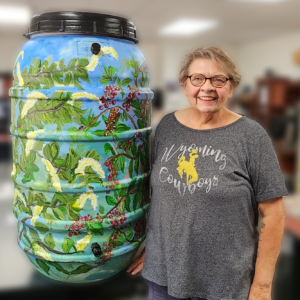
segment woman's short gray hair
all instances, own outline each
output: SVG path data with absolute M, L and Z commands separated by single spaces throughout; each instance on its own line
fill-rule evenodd
M 225 70 L 229 75 L 232 78 L 231 83 L 233 90 L 238 86 L 241 80 L 241 75 L 237 70 L 236 66 L 234 62 L 231 58 L 225 51 L 220 48 L 216 46 L 210 46 L 208 47 L 202 47 L 198 48 L 191 52 L 187 54 L 182 62 L 180 71 L 179 76 L 179 81 L 182 85 L 187 78 L 190 66 L 192 62 L 196 59 L 202 58 L 206 59 L 210 59 L 218 66 Z

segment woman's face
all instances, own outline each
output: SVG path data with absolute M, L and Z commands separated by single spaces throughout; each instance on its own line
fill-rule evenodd
M 204 113 L 214 113 L 222 109 L 225 104 L 232 94 L 232 88 L 229 80 L 224 87 L 218 88 L 214 87 L 208 78 L 201 87 L 193 86 L 189 78 L 187 78 L 183 85 L 183 90 L 189 101 L 192 107 Z M 195 73 L 199 73 L 204 75 L 206 77 L 211 77 L 215 75 L 223 75 L 227 78 L 229 78 L 229 74 L 222 69 L 217 66 L 212 60 L 208 59 L 195 59 L 190 66 L 188 75 L 191 75 Z M 216 98 L 212 101 L 206 101 L 200 97 L 213 97 Z

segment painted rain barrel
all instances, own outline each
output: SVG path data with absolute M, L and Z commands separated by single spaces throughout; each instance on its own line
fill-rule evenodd
M 13 169 L 11 174 L 14 182 L 14 196 L 13 211 L 18 221 L 18 244 L 36 268 L 44 275 L 56 280 L 75 283 L 101 280 L 112 276 L 127 268 L 145 237 L 146 219 L 149 203 L 149 145 L 151 130 L 151 102 L 154 93 L 148 88 L 149 78 L 148 68 L 143 55 L 136 45 L 138 41 L 134 24 L 129 20 L 116 16 L 83 12 L 52 12 L 33 16 L 26 36 L 28 40 L 18 55 L 13 69 L 14 83 L 10 90 L 12 113 L 11 131 L 13 147 Z

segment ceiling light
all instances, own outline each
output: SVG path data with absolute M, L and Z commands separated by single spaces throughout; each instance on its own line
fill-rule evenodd
M 197 33 L 203 31 L 207 30 L 215 26 L 217 23 L 216 21 L 208 20 L 209 21 L 202 20 L 184 19 L 180 19 L 175 22 L 168 25 L 160 30 L 159 34 L 164 35 L 180 35 L 189 36 Z
M 30 20 L 31 16 L 30 10 L 27 7 L 15 6 L 0 5 L 0 23 L 21 24 L 28 24 Z

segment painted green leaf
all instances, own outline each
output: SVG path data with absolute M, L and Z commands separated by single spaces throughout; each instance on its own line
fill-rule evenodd
M 99 81 L 101 84 L 106 84 L 111 81 L 111 78 L 106 75 L 105 75 L 101 76 L 101 77 Z
M 102 115 L 102 118 L 104 122 L 109 119 L 104 115 Z
M 121 170 L 124 174 L 125 161 L 125 157 L 123 155 L 119 155 L 117 159 L 118 159 L 119 166 L 119 170 Z
M 80 266 L 74 270 L 69 272 L 69 273 L 73 275 L 78 274 L 86 273 L 93 269 L 93 267 L 89 265 L 82 265 Z
M 104 214 L 105 210 L 103 206 L 99 205 L 98 204 L 98 209 L 101 214 Z
M 66 167 L 65 164 L 65 160 L 63 159 L 57 159 L 59 158 L 55 159 L 55 161 L 53 161 L 54 165 L 58 167 Z
M 52 224 L 54 220 L 56 220 L 54 216 L 48 213 L 44 213 L 44 215 L 43 215 L 45 219 L 47 224 L 50 225 Z
M 132 174 L 133 168 L 133 159 L 131 159 L 129 165 L 128 169 L 130 178 L 134 177 L 133 176 Z
M 92 232 L 92 234 L 97 235 L 103 235 L 104 233 L 103 229 L 103 225 L 99 222 L 95 221 L 91 223 L 90 222 L 86 222 L 85 225 L 86 225 L 86 229 Z
M 129 78 L 125 78 L 122 82 L 122 86 L 126 86 L 127 85 L 133 80 Z
M 128 187 L 128 192 L 129 192 L 134 189 L 136 181 L 136 178 L 132 179 Z
M 137 122 L 139 129 L 140 129 L 144 128 L 144 124 L 142 120 L 140 119 L 138 119 Z
M 55 193 L 52 198 L 51 202 L 51 206 L 55 206 L 58 202 L 62 204 L 66 204 L 66 199 L 63 197 L 65 196 L 59 193 Z
M 62 246 L 64 253 L 68 253 L 72 247 L 72 246 L 76 244 L 75 243 L 72 239 L 68 238 L 64 238 L 64 242 L 63 242 Z
M 141 153 L 140 155 L 140 159 L 143 166 L 144 168 L 146 164 L 146 159 L 144 155 Z
M 106 201 L 108 205 L 112 205 L 113 206 L 117 204 L 117 200 L 113 197 L 108 195 L 106 195 Z
M 135 212 L 137 205 L 137 204 L 142 202 L 142 193 L 139 191 L 137 191 L 134 195 L 133 204 L 133 208 Z
M 35 141 L 34 145 L 33 146 L 33 150 L 39 151 L 42 150 L 43 146 L 43 141 Z
M 129 240 L 131 240 L 133 237 L 133 230 L 130 230 L 126 235 L 126 239 Z
M 44 194 L 42 193 L 36 193 L 35 196 L 34 201 L 37 205 L 41 206 L 45 206 L 43 205 L 47 204 L 47 200 Z
M 139 162 L 139 156 L 140 152 L 138 152 L 138 154 L 135 160 L 134 167 L 135 172 L 138 174 Z
M 74 70 L 74 75 L 75 73 L 78 77 L 79 78 L 82 80 L 87 82 L 90 83 L 90 79 L 89 79 L 87 70 L 84 68 L 79 68 Z
M 47 264 L 52 266 L 56 268 L 56 270 L 57 270 L 67 275 L 71 274 L 63 268 L 59 263 L 51 262 L 52 261 L 47 261 Z
M 19 207 L 20 211 L 30 215 L 31 213 L 31 211 L 29 207 L 25 207 L 23 204 L 19 204 Z
M 122 246 L 123 246 L 125 242 L 126 243 L 127 242 L 123 234 L 118 236 L 116 246 L 119 246 L 117 247 Z
M 45 243 L 52 249 L 54 249 L 55 245 L 55 243 L 52 233 L 48 233 L 44 239 Z
M 52 145 L 48 144 L 43 148 L 43 153 L 45 157 L 49 160 L 53 159 L 52 158 L 51 151 L 51 146 Z
M 73 208 L 68 205 L 67 208 L 67 213 L 70 220 L 73 221 L 78 218 L 79 218 L 79 213 L 74 210 Z
M 115 150 L 113 148 L 110 143 L 105 143 L 104 146 L 104 150 L 105 154 L 109 154 L 110 152 L 114 155 L 116 154 Z
M 30 164 L 34 163 L 34 162 L 36 158 L 36 153 L 33 151 L 31 151 L 29 155 L 29 157 L 28 155 L 26 160 L 28 164 L 29 162 Z
M 87 186 L 90 183 L 99 183 L 99 184 L 103 183 L 103 179 L 101 178 L 96 174 L 88 174 L 84 175 L 84 181 L 86 184 Z
M 118 72 L 120 71 L 116 68 L 112 66 L 109 66 L 108 69 L 105 65 L 104 68 L 104 70 L 106 75 L 110 77 L 113 77 L 114 73 Z
M 128 120 L 128 116 L 126 111 L 124 109 L 122 116 L 123 114 L 124 119 L 127 121 Z
M 141 106 L 139 102 L 135 100 L 133 101 L 131 101 L 131 106 L 139 110 L 141 109 Z
M 78 81 L 75 81 L 75 76 L 76 76 L 77 79 L 77 76 L 75 74 L 74 76 L 74 86 L 80 90 L 83 90 L 83 88 L 79 83 Z
M 50 268 L 44 261 L 40 259 L 36 259 L 36 262 L 40 267 L 43 271 L 49 275 L 50 275 L 49 272 Z
M 69 181 L 72 176 L 72 173 L 68 171 L 62 170 L 58 173 L 59 178 L 64 181 Z
M 87 66 L 89 63 L 88 57 L 86 56 L 85 56 L 80 59 L 79 60 L 79 65 L 83 67 Z
M 104 136 L 104 130 L 97 130 L 91 133 L 94 135 L 99 136 Z
M 40 238 L 36 230 L 30 227 L 29 226 L 29 231 L 30 235 L 33 240 L 40 240 Z
M 138 118 L 141 118 L 141 111 L 138 109 L 133 109 L 133 111 Z
M 129 212 L 131 212 L 130 208 L 131 200 L 131 199 L 129 195 L 126 195 L 125 206 L 126 210 Z
M 92 158 L 98 161 L 100 158 L 100 154 L 99 156 L 96 149 L 92 149 L 94 150 L 89 151 L 91 150 L 87 150 L 84 154 L 85 158 L 86 157 Z M 91 172 L 93 171 L 91 170 L 90 170 Z
M 23 235 L 26 241 L 28 242 L 29 246 L 31 246 L 31 241 L 28 235 L 27 231 L 24 230 L 24 231 Z
M 68 169 L 70 169 L 72 165 L 72 158 L 69 153 L 67 153 L 64 163 L 65 167 Z
M 118 87 L 122 88 L 120 87 L 122 87 L 120 78 L 117 78 L 117 83 L 116 83 Z
M 62 76 L 63 78 L 63 73 L 61 72 L 57 72 L 59 73 L 53 73 L 53 76 L 52 74 L 54 81 L 55 81 L 59 84 L 63 84 L 64 80 L 63 82 Z
M 128 70 L 128 66 L 127 68 L 129 60 L 125 58 L 122 59 L 121 68 L 121 72 L 122 74 L 125 70 L 126 67 Z
M 113 161 L 113 166 L 115 170 L 120 171 L 120 167 L 121 167 L 118 157 L 115 157 Z
M 117 125 L 117 132 L 124 132 L 129 130 L 132 129 L 125 124 L 121 124 L 123 123 Z
M 35 224 L 36 229 L 41 233 L 43 234 L 47 232 L 48 230 L 49 232 L 49 230 L 48 226 L 38 221 L 36 221 Z
M 137 148 L 136 143 L 132 143 L 131 146 L 131 150 L 133 155 L 135 156 L 137 153 Z
M 35 195 L 34 196 L 34 192 L 31 188 L 28 192 L 27 197 L 27 205 L 32 205 L 34 201 Z
M 74 58 L 70 60 L 68 64 L 68 68 L 74 67 L 77 60 L 78 59 Z
M 58 208 L 53 208 L 53 210 L 52 210 L 55 217 L 60 220 L 64 220 L 65 218 L 65 216 L 63 212 Z
M 72 74 L 69 72 L 68 71 L 65 75 L 64 83 L 65 85 L 69 85 L 72 79 Z
M 137 184 L 137 189 L 142 189 L 143 182 L 143 178 L 139 178 Z
M 59 63 L 59 66 L 61 70 L 65 69 L 66 67 L 64 60 L 66 59 L 62 58 Z

